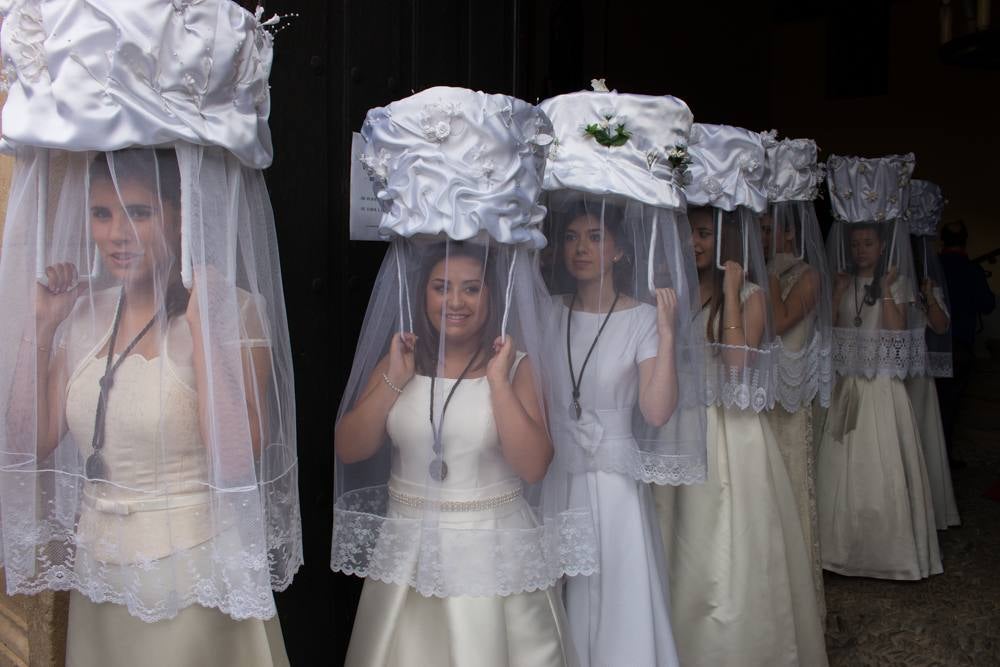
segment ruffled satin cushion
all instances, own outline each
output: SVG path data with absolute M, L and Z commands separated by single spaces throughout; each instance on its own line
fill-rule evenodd
M 935 236 L 945 203 L 944 198 L 939 187 L 932 182 L 914 179 L 909 183 L 908 206 L 907 214 L 909 225 L 909 230 L 912 235 L 927 236 Z
M 675 147 L 687 145 L 693 117 L 686 103 L 675 97 L 585 91 L 558 96 L 541 102 L 540 106 L 552 121 L 555 137 L 545 175 L 545 191 L 573 190 L 599 195 L 616 195 L 649 205 L 677 209 L 685 206 L 680 184 L 675 181 L 668 155 Z M 612 134 L 619 123 L 631 135 L 622 146 L 604 146 L 584 130 L 589 124 L 608 123 Z
M 265 168 L 273 158 L 267 119 L 269 114 L 268 78 L 272 59 L 272 38 L 255 17 L 231 0 L 48 0 L 8 0 L 0 5 L 4 17 L 0 44 L 9 91 L 1 122 L 5 143 L 82 151 L 109 151 L 136 145 L 149 146 L 179 141 L 224 147 L 250 168 Z
M 444 234 L 454 240 L 468 240 L 484 232 L 499 242 L 544 247 L 546 241 L 539 228 L 546 209 L 538 204 L 547 151 L 552 139 L 551 124 L 538 107 L 511 96 L 484 93 L 460 88 L 433 87 L 384 107 L 369 110 L 361 132 L 366 144 L 362 159 L 373 181 L 375 193 L 385 208 L 379 231 L 384 237 Z
M 684 189 L 690 206 L 710 206 L 732 212 L 741 205 L 760 214 L 767 209 L 767 197 L 765 191 L 765 151 L 760 134 L 745 129 L 731 126 L 695 123 L 692 129 L 689 150 L 692 162 L 690 168 L 691 183 Z
M 899 219 L 907 209 L 908 186 L 916 161 L 912 152 L 905 155 L 893 155 L 877 158 L 844 157 L 833 155 L 827 161 L 827 179 L 834 216 L 846 222 L 867 222 Z
M 817 197 L 819 184 L 823 181 L 823 168 L 817 164 L 818 147 L 813 140 L 804 138 L 776 140 L 771 133 L 762 133 L 762 137 L 766 151 L 766 189 L 769 202 L 796 201 L 812 201 Z

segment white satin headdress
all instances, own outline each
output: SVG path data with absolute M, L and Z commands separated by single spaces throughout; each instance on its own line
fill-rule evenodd
M 276 20 L 262 21 L 231 0 L 6 0 L 0 3 L 3 25 L 0 34 L 4 78 L 9 89 L 2 120 L 3 139 L 8 149 L 22 145 L 78 151 L 111 151 L 135 145 L 152 146 L 178 141 L 224 147 L 249 168 L 266 168 L 272 161 L 271 137 L 267 124 L 270 106 L 268 79 L 272 58 L 272 35 L 264 28 Z
M 454 240 L 468 240 L 484 232 L 501 243 L 525 244 L 538 248 L 546 245 L 540 227 L 546 210 L 538 204 L 547 150 L 553 136 L 549 119 L 535 106 L 511 96 L 447 87 L 434 87 L 368 112 L 361 133 L 367 145 L 361 159 L 372 179 L 375 194 L 385 208 L 379 229 L 383 237 L 444 234 Z
M 824 167 L 817 162 L 818 148 L 814 140 L 803 138 L 777 140 L 776 131 L 760 133 L 766 150 L 766 186 L 767 196 L 770 203 L 789 201 L 811 201 L 817 198 L 819 186 L 824 178 Z
M 875 158 L 845 157 L 834 155 L 827 160 L 827 179 L 833 213 L 837 219 L 850 223 L 861 223 L 890 221 L 902 217 L 907 208 L 908 185 L 915 166 L 915 158 L 912 152 L 904 155 L 893 155 Z
M 911 235 L 926 236 L 935 236 L 937 232 L 937 227 L 942 215 L 943 209 L 946 202 L 939 187 L 935 184 L 928 181 L 912 179 L 909 186 L 907 218 Z
M 614 91 L 598 90 L 561 95 L 541 102 L 540 107 L 552 120 L 555 138 L 545 173 L 545 191 L 570 190 L 598 195 L 617 195 L 648 205 L 674 209 L 684 208 L 683 180 L 687 162 L 687 147 L 693 116 L 686 103 L 676 97 L 623 94 Z
M 765 151 L 761 136 L 757 133 L 741 128 L 730 126 L 695 123 L 691 132 L 691 143 L 689 148 L 691 159 L 691 183 L 684 189 L 690 206 L 708 206 L 732 212 L 740 205 L 759 214 L 767 209 L 767 197 L 765 191 Z

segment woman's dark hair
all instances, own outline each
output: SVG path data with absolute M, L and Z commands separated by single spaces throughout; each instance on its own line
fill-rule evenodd
M 851 236 L 858 231 L 869 230 L 874 231 L 879 242 L 885 245 L 888 235 L 892 233 L 892 226 L 886 224 L 870 223 L 853 223 L 846 226 L 846 232 L 843 241 L 847 245 L 845 255 L 849 260 L 849 273 L 856 276 L 858 271 L 850 247 Z M 881 279 L 887 268 L 888 256 L 883 249 L 876 263 L 871 284 L 865 287 L 864 303 L 870 306 L 876 305 L 881 297 Z
M 180 172 L 175 150 L 171 148 L 152 149 L 148 148 L 128 148 L 108 153 L 98 152 L 89 166 L 90 181 L 103 180 L 141 184 L 155 194 L 159 200 L 170 204 L 179 215 L 181 208 L 181 195 Z M 165 298 L 167 316 L 172 317 L 183 313 L 187 308 L 189 295 L 180 278 L 180 259 L 178 249 L 173 249 Z M 115 175 L 112 180 L 112 164 Z
M 601 213 L 603 204 L 603 225 L 604 233 L 611 236 L 615 245 L 623 254 L 622 258 L 613 265 L 612 278 L 616 290 L 628 296 L 634 296 L 632 287 L 631 274 L 634 269 L 634 261 L 624 228 L 625 210 L 623 206 L 607 198 L 602 203 L 599 199 L 579 197 L 549 212 L 547 235 L 553 253 L 546 258 L 548 265 L 543 272 L 547 286 L 551 294 L 562 294 L 575 292 L 576 281 L 567 268 L 561 251 L 564 241 L 564 236 L 570 224 L 583 217 L 590 217 L 601 222 Z
M 493 246 L 489 250 L 484 246 L 458 241 L 449 241 L 436 244 L 422 253 L 417 284 L 418 291 L 412 300 L 415 305 L 414 329 L 417 339 L 414 353 L 416 372 L 423 375 L 433 375 L 437 371 L 440 335 L 431 318 L 441 314 L 428 313 L 426 305 L 426 290 L 435 267 L 447 258 L 449 262 L 460 257 L 471 258 L 482 265 L 483 289 L 488 294 L 488 310 L 486 319 L 480 331 L 477 352 L 480 356 L 474 368 L 480 368 L 487 363 L 489 356 L 488 352 L 493 342 L 499 334 L 502 302 L 501 286 L 497 284 L 492 269 L 497 254 L 503 254 L 506 249 Z
M 734 213 L 709 207 L 691 207 L 690 211 L 707 213 L 712 221 L 713 229 L 716 229 L 716 216 L 721 216 L 720 233 L 715 235 L 715 244 L 721 244 L 719 255 L 721 262 L 734 261 L 743 265 L 747 260 L 743 256 L 742 233 L 742 224 L 749 224 Z M 711 297 L 711 305 L 706 324 L 706 337 L 712 344 L 722 341 L 722 328 L 725 317 L 724 310 L 724 296 L 723 292 L 724 272 L 716 266 L 715 254 L 711 258 L 711 270 L 713 281 L 713 291 Z M 713 331 L 713 321 L 716 325 Z

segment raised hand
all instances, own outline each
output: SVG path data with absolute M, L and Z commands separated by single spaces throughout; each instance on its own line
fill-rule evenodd
M 514 360 L 514 346 L 512 338 L 509 336 L 504 337 L 497 337 L 493 343 L 492 349 L 494 353 L 487 365 L 487 379 L 491 385 L 502 383 L 509 382 L 510 378 L 510 374 Z
M 727 295 L 731 294 L 739 297 L 741 289 L 743 285 L 744 275 L 743 267 L 739 263 L 732 260 L 727 260 L 724 264 L 723 293 Z
M 415 373 L 415 366 L 414 351 L 418 336 L 412 333 L 396 333 L 391 340 L 389 354 L 389 363 L 386 375 L 395 386 L 401 389 L 411 380 Z
M 58 326 L 69 314 L 78 297 L 86 289 L 86 285 L 80 282 L 77 269 L 73 263 L 60 263 L 47 267 L 45 271 L 48 286 L 37 284 L 36 289 L 35 309 L 36 313 L 36 325 L 39 330 L 53 332 Z
M 677 307 L 677 299 L 676 292 L 671 288 L 656 288 L 655 292 L 657 315 L 657 328 L 658 332 L 661 337 L 672 335 L 676 319 Z

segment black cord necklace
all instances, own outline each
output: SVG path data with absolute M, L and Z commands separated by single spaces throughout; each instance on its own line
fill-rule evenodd
M 589 349 L 582 365 L 578 377 L 575 373 L 573 365 L 571 339 L 571 326 L 573 310 L 578 293 L 574 292 L 567 314 L 567 333 L 566 344 L 569 369 L 572 386 L 572 400 L 570 404 L 570 415 L 578 421 L 582 415 L 582 409 L 579 402 L 581 385 L 584 373 L 592 353 L 611 316 L 620 297 L 620 293 L 616 291 L 614 299 Z
M 121 291 L 109 340 L 105 372 L 99 381 L 100 391 L 96 410 L 94 431 L 92 439 L 92 452 L 88 457 L 85 464 L 86 478 L 93 480 L 108 480 L 107 470 L 102 454 L 105 438 L 106 415 L 109 393 L 114 383 L 114 374 L 134 348 L 152 327 L 160 313 L 158 310 L 121 353 L 115 362 L 114 353 L 123 307 L 126 299 L 124 285 Z
M 429 417 L 432 428 L 433 436 L 432 449 L 435 455 L 429 466 L 429 474 L 435 481 L 440 482 L 447 478 L 448 468 L 443 458 L 443 452 L 442 433 L 445 414 L 451 400 L 456 390 L 480 354 L 481 349 L 477 349 L 457 379 L 447 396 L 443 407 L 439 424 L 435 425 L 434 416 L 435 375 L 431 375 L 430 402 Z
M 861 311 L 864 307 L 865 301 L 858 298 L 858 280 L 856 275 L 854 278 L 854 291 L 855 311 L 856 313 L 853 321 L 854 327 L 861 327 L 863 321 L 861 315 Z M 868 288 L 865 286 L 866 294 Z

